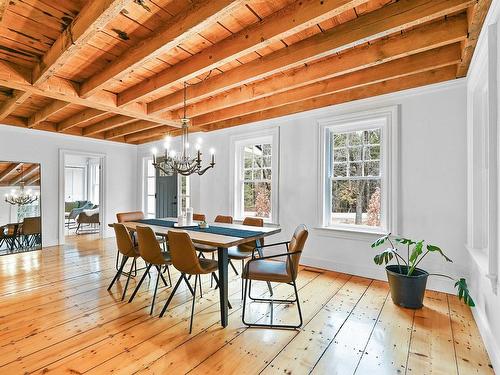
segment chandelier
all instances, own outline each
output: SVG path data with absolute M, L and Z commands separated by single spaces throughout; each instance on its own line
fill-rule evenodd
M 182 129 L 181 139 L 182 151 L 179 153 L 171 149 L 171 136 L 166 136 L 164 146 L 165 151 L 163 157 L 155 158 L 158 151 L 156 148 L 152 148 L 153 158 L 153 166 L 162 172 L 166 175 L 171 175 L 177 173 L 186 176 L 193 174 L 203 175 L 209 169 L 215 167 L 215 153 L 214 148 L 210 149 L 211 157 L 210 163 L 203 169 L 202 164 L 201 139 L 200 137 L 195 145 L 196 155 L 191 157 L 189 138 L 189 124 L 190 120 L 187 117 L 187 111 L 186 96 L 188 83 L 184 81 L 184 99 L 183 118 L 181 118 Z
M 20 187 L 19 192 L 14 189 L 11 190 L 10 194 L 5 194 L 5 201 L 12 205 L 19 205 L 17 206 L 27 205 L 37 201 L 38 197 L 38 193 L 33 194 L 31 189 L 25 190 L 25 182 L 23 180 L 19 183 Z M 22 167 L 20 171 L 18 168 L 19 173 L 23 174 Z

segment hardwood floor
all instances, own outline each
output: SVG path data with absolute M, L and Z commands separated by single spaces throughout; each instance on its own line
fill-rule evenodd
M 219 325 L 218 292 L 209 287 L 209 278 L 204 276 L 203 297 L 196 302 L 193 333 L 188 335 L 188 322 L 191 306 L 189 295 L 185 289 L 176 295 L 166 316 L 160 319 L 158 315 L 171 289 L 160 288 L 153 318 L 148 313 L 153 284 L 145 285 L 131 304 L 119 301 L 125 277 L 108 293 L 106 289 L 115 272 L 115 245 L 113 239 L 99 240 L 92 235 L 75 237 L 70 244 L 31 252 L 0 257 L 0 374 L 40 373 L 95 374 L 160 374 L 197 373 L 336 374 L 493 374 L 492 368 L 470 311 L 452 295 L 427 291 L 424 309 L 414 311 L 399 308 L 391 302 L 387 283 L 344 274 L 303 268 L 298 277 L 299 294 L 302 301 L 304 324 L 300 331 L 245 328 L 241 321 L 241 303 L 240 278 L 232 277 L 230 281 L 230 325 L 224 330 Z M 296 308 L 283 305 L 274 309 L 274 319 L 288 322 L 296 318 Z M 251 304 L 251 319 L 263 321 L 268 317 L 269 309 L 267 304 Z M 275 289 L 276 298 L 291 296 L 290 286 L 277 285 Z M 265 296 L 267 286 L 256 284 L 255 291 Z M 131 294 L 136 281 L 131 281 L 127 295 Z M 173 282 L 177 280 L 177 272 L 172 272 Z

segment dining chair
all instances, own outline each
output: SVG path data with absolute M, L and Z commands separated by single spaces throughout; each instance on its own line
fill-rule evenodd
M 164 315 L 181 282 L 184 281 L 188 286 L 193 296 L 191 314 L 189 328 L 189 333 L 192 333 L 192 326 L 194 311 L 196 296 L 197 284 L 201 284 L 200 276 L 204 274 L 212 274 L 217 284 L 219 284 L 217 276 L 215 272 L 218 268 L 218 263 L 216 260 L 201 258 L 197 256 L 195 248 L 192 241 L 187 232 L 179 231 L 169 231 L 168 235 L 172 264 L 181 274 L 161 312 L 160 317 Z M 186 275 L 195 275 L 194 290 L 191 287 Z M 230 303 L 228 308 L 231 308 Z
M 286 253 L 282 253 L 269 256 L 262 256 L 256 257 L 256 250 L 253 252 L 252 259 L 247 262 L 243 271 L 242 276 L 245 282 L 243 305 L 242 320 L 245 325 L 252 327 L 291 328 L 295 329 L 301 327 L 303 322 L 296 282 L 300 258 L 305 244 L 308 237 L 308 229 L 303 223 L 296 228 L 291 240 L 267 245 L 262 245 L 260 249 L 273 246 L 286 245 Z M 291 300 L 256 298 L 251 296 L 251 281 L 263 281 L 290 284 L 294 289 L 295 299 Z M 266 302 L 271 304 L 270 324 L 258 323 L 250 323 L 245 320 L 245 314 L 247 294 L 250 299 L 257 302 Z M 290 304 L 296 302 L 299 316 L 299 323 L 295 325 L 291 324 L 273 324 L 273 307 L 274 303 L 285 303 Z M 285 261 L 275 261 L 280 258 L 285 258 Z
M 229 263 L 237 275 L 239 274 L 231 260 L 241 260 L 241 268 L 243 271 L 245 260 L 252 257 L 253 251 L 256 248 L 258 248 L 264 244 L 263 239 L 258 240 L 260 241 L 251 241 L 240 245 L 236 247 L 232 247 L 228 249 L 228 255 Z M 261 218 L 251 217 L 247 217 L 243 220 L 242 224 L 251 226 L 260 227 L 264 227 L 264 220 Z M 244 280 L 242 279 L 241 284 L 242 300 L 243 298 Z M 269 285 L 269 290 L 272 296 L 272 290 Z
M 153 313 L 154 305 L 158 287 L 159 279 L 161 278 L 165 285 L 171 287 L 171 283 L 170 272 L 168 266 L 171 265 L 171 260 L 170 253 L 166 252 L 162 252 L 161 248 L 157 240 L 154 231 L 149 227 L 141 226 L 137 226 L 136 229 L 138 240 L 139 253 L 142 259 L 146 262 L 147 266 L 145 271 L 128 302 L 132 302 L 136 294 L 152 266 L 156 267 L 157 275 L 155 286 L 150 312 L 151 316 Z M 161 269 L 164 265 L 167 271 L 170 283 L 167 283 L 164 277 Z
M 193 221 L 206 221 L 206 218 L 205 214 L 195 213 L 193 213 Z
M 145 219 L 145 214 L 141 211 L 133 211 L 129 212 L 122 212 L 116 214 L 117 221 L 118 223 L 131 222 L 136 222 Z M 167 246 L 166 239 L 160 236 L 156 236 L 157 241 L 163 245 L 163 251 L 167 252 Z M 117 253 L 116 263 L 116 267 L 118 267 L 119 258 L 119 254 Z M 135 234 L 131 234 L 132 238 L 135 244 L 136 242 Z
M 127 280 L 122 296 L 121 300 L 124 300 L 132 272 L 133 269 L 136 265 L 136 260 L 140 255 L 137 246 L 135 246 L 133 242 L 129 232 L 124 225 L 116 222 L 113 226 L 115 232 L 116 240 L 118 251 L 122 255 L 122 259 L 121 264 L 115 276 L 110 284 L 107 289 L 109 291 L 112 287 L 115 282 L 119 279 L 122 273 L 123 269 L 129 258 L 132 258 L 132 262 L 128 273 Z
M 195 244 L 195 248 L 199 253 L 199 257 L 205 258 L 204 252 L 205 253 L 211 253 L 211 258 L 214 259 L 214 255 L 218 248 L 213 246 L 200 244 Z M 214 221 L 216 223 L 221 223 L 232 224 L 233 222 L 233 217 L 231 216 L 221 215 L 217 215 Z M 231 266 L 232 266 L 234 271 L 238 274 L 233 264 L 231 262 Z M 213 285 L 213 277 L 211 277 L 211 283 L 210 287 L 214 286 Z M 200 285 L 200 289 L 201 291 L 201 287 Z
M 37 245 L 41 243 L 41 219 L 38 215 L 38 217 L 30 217 L 23 220 L 22 232 L 23 240 L 24 245 L 29 248 Z

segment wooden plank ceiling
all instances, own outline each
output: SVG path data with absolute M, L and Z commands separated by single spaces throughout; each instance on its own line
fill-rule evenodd
M 40 165 L 36 163 L 8 162 L 4 162 L 0 161 L 0 186 L 14 186 L 19 185 L 20 182 L 24 182 L 26 186 L 40 186 Z
M 182 110 L 184 81 L 192 84 L 187 88 L 188 113 L 193 131 L 210 131 L 466 76 L 483 21 L 492 0 L 152 0 L 0 0 L 0 121 L 4 124 L 135 144 L 156 140 L 168 133 L 178 135 Z

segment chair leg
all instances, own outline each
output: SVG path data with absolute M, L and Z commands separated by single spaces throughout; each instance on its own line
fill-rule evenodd
M 131 265 L 127 279 L 127 281 L 124 289 L 123 292 L 121 300 L 123 301 L 125 298 L 126 293 L 130 279 L 133 268 L 136 261 L 136 258 L 134 258 Z
M 249 325 L 248 324 L 245 320 L 246 303 L 247 291 L 248 283 L 248 279 L 245 279 L 244 282 L 244 287 L 243 302 L 242 321 L 245 325 Z M 243 278 L 242 279 L 243 281 Z
M 214 279 L 216 283 L 216 290 L 219 286 L 219 281 L 217 276 L 214 271 L 213 273 L 212 271 L 212 276 Z M 231 309 L 232 309 L 232 305 L 230 303 L 228 299 L 228 308 Z
M 213 284 L 214 278 L 212 274 L 211 277 L 210 288 L 214 287 L 213 286 Z M 214 253 L 213 251 L 211 256 L 212 260 L 214 260 Z
M 195 304 L 196 300 L 196 295 L 197 283 L 198 279 L 201 279 L 200 275 L 196 275 L 195 278 L 195 282 L 193 298 L 192 303 L 192 308 L 190 320 L 189 331 L 190 335 L 192 332 L 192 325 L 193 321 Z
M 163 308 L 159 316 L 159 317 L 163 317 L 170 303 L 178 288 L 180 284 L 184 278 L 185 277 L 184 274 L 181 274 L 172 291 Z
M 232 268 L 236 275 L 240 275 L 239 274 L 237 270 L 231 260 L 229 260 L 229 264 Z
M 136 287 L 133 292 L 128 302 L 131 303 L 134 298 L 143 282 L 147 274 L 148 275 L 149 275 L 149 271 L 152 265 L 153 264 L 148 264 L 148 265 L 144 273 Z
M 251 280 L 246 279 L 245 284 L 245 288 L 244 292 L 245 294 L 243 302 L 242 322 L 246 325 L 250 327 L 265 327 L 269 328 L 290 329 L 297 329 L 301 327 L 303 323 L 303 320 L 298 293 L 295 281 L 290 282 L 289 285 L 292 285 L 294 289 L 295 300 L 285 300 L 263 299 L 251 298 Z M 245 312 L 247 292 L 247 284 L 248 286 L 248 297 L 253 300 L 260 302 L 271 302 L 271 324 L 255 323 L 250 323 L 245 320 Z M 294 303 L 297 302 L 297 306 L 299 317 L 299 323 L 295 325 L 277 324 L 273 324 L 273 307 L 274 303 Z
M 200 291 L 200 298 L 203 298 L 203 295 L 201 281 L 201 276 L 202 275 L 198 276 L 198 279 Z
M 172 285 L 171 277 L 170 272 L 169 267 L 170 266 L 166 265 L 166 268 L 168 276 L 169 284 L 171 288 Z
M 242 275 L 241 279 L 242 297 L 242 301 L 244 298 L 244 281 L 243 277 L 244 263 L 244 259 L 241 260 L 242 265 L 241 269 Z
M 183 278 L 186 284 L 192 295 L 194 295 L 194 292 L 192 287 L 188 280 L 188 279 L 185 274 L 182 274 Z
M 161 266 L 157 266 L 156 269 L 157 267 L 159 274 L 159 278 L 160 276 L 165 286 L 167 287 L 171 286 L 171 282 L 170 284 L 168 284 L 161 271 Z
M 121 274 L 126 262 L 128 258 L 124 256 L 122 260 L 122 262 L 117 272 L 112 281 L 108 287 L 107 290 L 109 291 L 117 280 L 118 280 Z
M 158 266 L 156 266 L 158 274 L 157 275 L 155 287 L 150 311 L 150 315 L 153 315 L 154 305 L 157 292 L 160 275 L 163 277 L 161 273 L 161 268 Z

